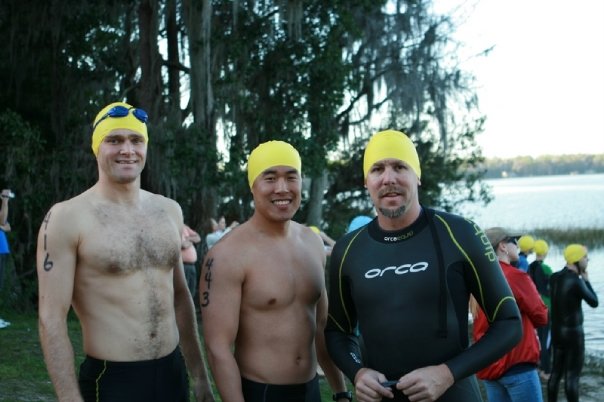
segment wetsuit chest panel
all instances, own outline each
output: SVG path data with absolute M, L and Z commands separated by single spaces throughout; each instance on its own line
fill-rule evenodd
M 359 248 L 353 244 L 346 258 L 346 270 L 344 274 L 350 286 L 351 294 L 359 320 L 359 326 L 371 360 L 370 365 L 374 367 L 380 367 L 384 372 L 399 376 L 401 369 L 405 371 L 427 364 L 433 364 L 430 353 L 426 353 L 420 345 L 425 345 L 428 339 L 435 338 L 431 348 L 439 349 L 458 350 L 458 347 L 451 347 L 451 343 L 456 342 L 457 334 L 452 303 L 448 303 L 450 321 L 448 326 L 454 334 L 446 339 L 436 339 L 438 328 L 439 270 L 438 258 L 433 251 L 433 242 L 428 228 L 397 245 L 378 242 L 366 235 L 357 240 Z M 443 353 L 436 354 L 442 359 Z

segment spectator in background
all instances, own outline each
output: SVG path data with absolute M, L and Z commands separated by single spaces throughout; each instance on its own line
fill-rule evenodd
M 546 241 L 540 239 L 535 241 L 534 250 L 536 258 L 529 266 L 528 272 L 536 287 L 544 303 L 548 309 L 549 316 L 548 323 L 544 326 L 537 328 L 541 348 L 539 374 L 542 379 L 546 381 L 549 379 L 551 368 L 551 357 L 550 353 L 551 347 L 550 337 L 551 319 L 551 308 L 549 282 L 550 277 L 553 271 L 544 261 L 548 253 L 549 248 Z
M 333 239 L 320 229 L 316 226 L 312 225 L 308 227 L 314 232 L 319 235 L 323 242 L 326 255 L 326 256 L 330 256 L 331 254 L 332 249 L 335 243 L 335 240 Z
M 514 267 L 511 263 L 518 260 L 518 253 L 517 236 L 501 227 L 494 227 L 486 230 L 485 232 L 496 254 L 504 274 L 516 300 L 521 313 L 523 332 L 521 341 L 510 351 L 501 358 L 484 369 L 477 372 L 478 378 L 483 379 L 489 402 L 543 402 L 542 389 L 538 374 L 537 367 L 540 357 L 539 343 L 535 328 L 546 325 L 548 318 L 547 308 L 541 299 L 535 286 L 526 273 Z M 476 309 L 473 331 L 476 342 L 482 338 L 491 324 L 481 309 Z
M 5 267 L 8 261 L 8 256 L 10 253 L 10 249 L 7 238 L 6 233 L 11 231 L 11 227 L 8 221 L 9 201 L 14 195 L 10 189 L 3 189 L 0 195 L 1 202 L 0 213 L 0 291 L 2 290 L 3 286 L 4 273 Z
M 571 244 L 565 248 L 564 253 L 566 264 L 564 268 L 560 271 L 553 273 L 550 279 L 550 290 L 552 310 L 551 314 L 552 320 L 551 325 L 553 356 L 552 372 L 548 384 L 548 402 L 556 402 L 560 380 L 564 377 L 566 400 L 572 402 L 579 401 L 579 380 L 584 361 L 585 347 L 583 320 L 582 301 L 584 300 L 593 308 L 598 307 L 598 298 L 590 283 L 587 268 L 589 259 L 587 248 L 579 244 Z
M 517 265 L 516 266 L 523 271 L 527 272 L 529 267 L 528 256 L 533 252 L 534 242 L 534 238 L 529 235 L 522 235 L 518 240 L 518 247 L 519 249 Z
M 0 293 L 2 292 L 4 283 L 5 269 L 8 263 L 8 257 L 10 253 L 10 249 L 6 233 L 11 231 L 11 227 L 8 221 L 9 200 L 15 196 L 10 189 L 3 189 L 0 195 L 1 202 L 0 213 Z M 0 318 L 0 329 L 9 325 L 11 323 Z
M 372 221 L 373 218 L 370 217 L 365 215 L 360 215 L 355 217 L 350 221 L 350 222 L 347 228 L 346 233 L 349 233 L 367 224 Z
M 198 283 L 196 266 L 197 260 L 197 252 L 195 244 L 199 243 L 201 239 L 200 235 L 188 226 L 184 223 L 181 238 L 181 253 L 187 285 L 192 297 L 195 298 Z
M 211 219 L 212 232 L 206 236 L 206 245 L 208 250 L 212 247 L 227 233 L 235 227 L 239 225 L 238 221 L 233 221 L 229 227 L 226 227 L 226 220 L 224 216 L 221 216 L 218 221 Z

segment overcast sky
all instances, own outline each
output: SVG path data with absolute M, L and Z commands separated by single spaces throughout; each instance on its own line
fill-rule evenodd
M 604 0 L 576 0 L 572 1 L 550 0 L 434 0 L 435 11 L 439 13 L 454 11 L 454 16 L 463 22 L 454 37 L 465 43 L 463 68 L 473 72 L 477 78 L 481 111 L 487 116 L 486 131 L 477 137 L 486 157 L 508 157 L 528 155 L 587 153 L 592 154 L 604 152 Z M 468 56 L 494 45 L 494 49 L 488 57 L 477 58 Z

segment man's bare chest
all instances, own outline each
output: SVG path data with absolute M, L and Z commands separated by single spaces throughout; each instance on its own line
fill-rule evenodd
M 82 234 L 78 248 L 78 258 L 88 266 L 116 274 L 148 269 L 171 269 L 177 266 L 180 254 L 180 236 L 176 223 L 159 209 L 152 214 L 147 214 L 138 212 L 124 213 L 120 211 L 97 211 L 91 218 Z

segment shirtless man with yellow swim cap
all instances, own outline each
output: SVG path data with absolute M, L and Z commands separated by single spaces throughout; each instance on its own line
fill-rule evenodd
M 37 267 L 39 283 L 39 330 L 45 361 L 59 401 L 187 401 L 189 394 L 187 374 L 182 354 L 190 373 L 197 401 L 213 401 L 199 343 L 193 303 L 186 285 L 180 251 L 183 218 L 180 206 L 173 200 L 140 189 L 140 175 L 145 165 L 148 139 L 145 112 L 119 101 L 102 108 L 93 123 L 92 148 L 97 160 L 99 176 L 97 183 L 82 194 L 53 206 L 46 216 L 39 231 L 37 253 Z M 68 335 L 66 320 L 70 307 L 74 308 L 82 326 L 83 346 L 86 357 L 80 368 L 77 381 L 74 366 L 74 351 Z
M 255 205 L 253 216 L 226 235 L 210 250 L 203 265 L 200 283 L 200 304 L 202 308 L 203 328 L 209 364 L 223 402 L 280 402 L 284 401 L 321 402 L 317 374 L 317 359 L 323 369 L 340 402 L 348 401 L 343 377 L 328 357 L 324 340 L 323 330 L 327 316 L 327 300 L 324 277 L 325 254 L 321 240 L 311 229 L 291 220 L 300 206 L 301 188 L 301 162 L 298 152 L 290 145 L 281 141 L 269 141 L 258 146 L 250 155 L 248 161 L 248 179 Z

